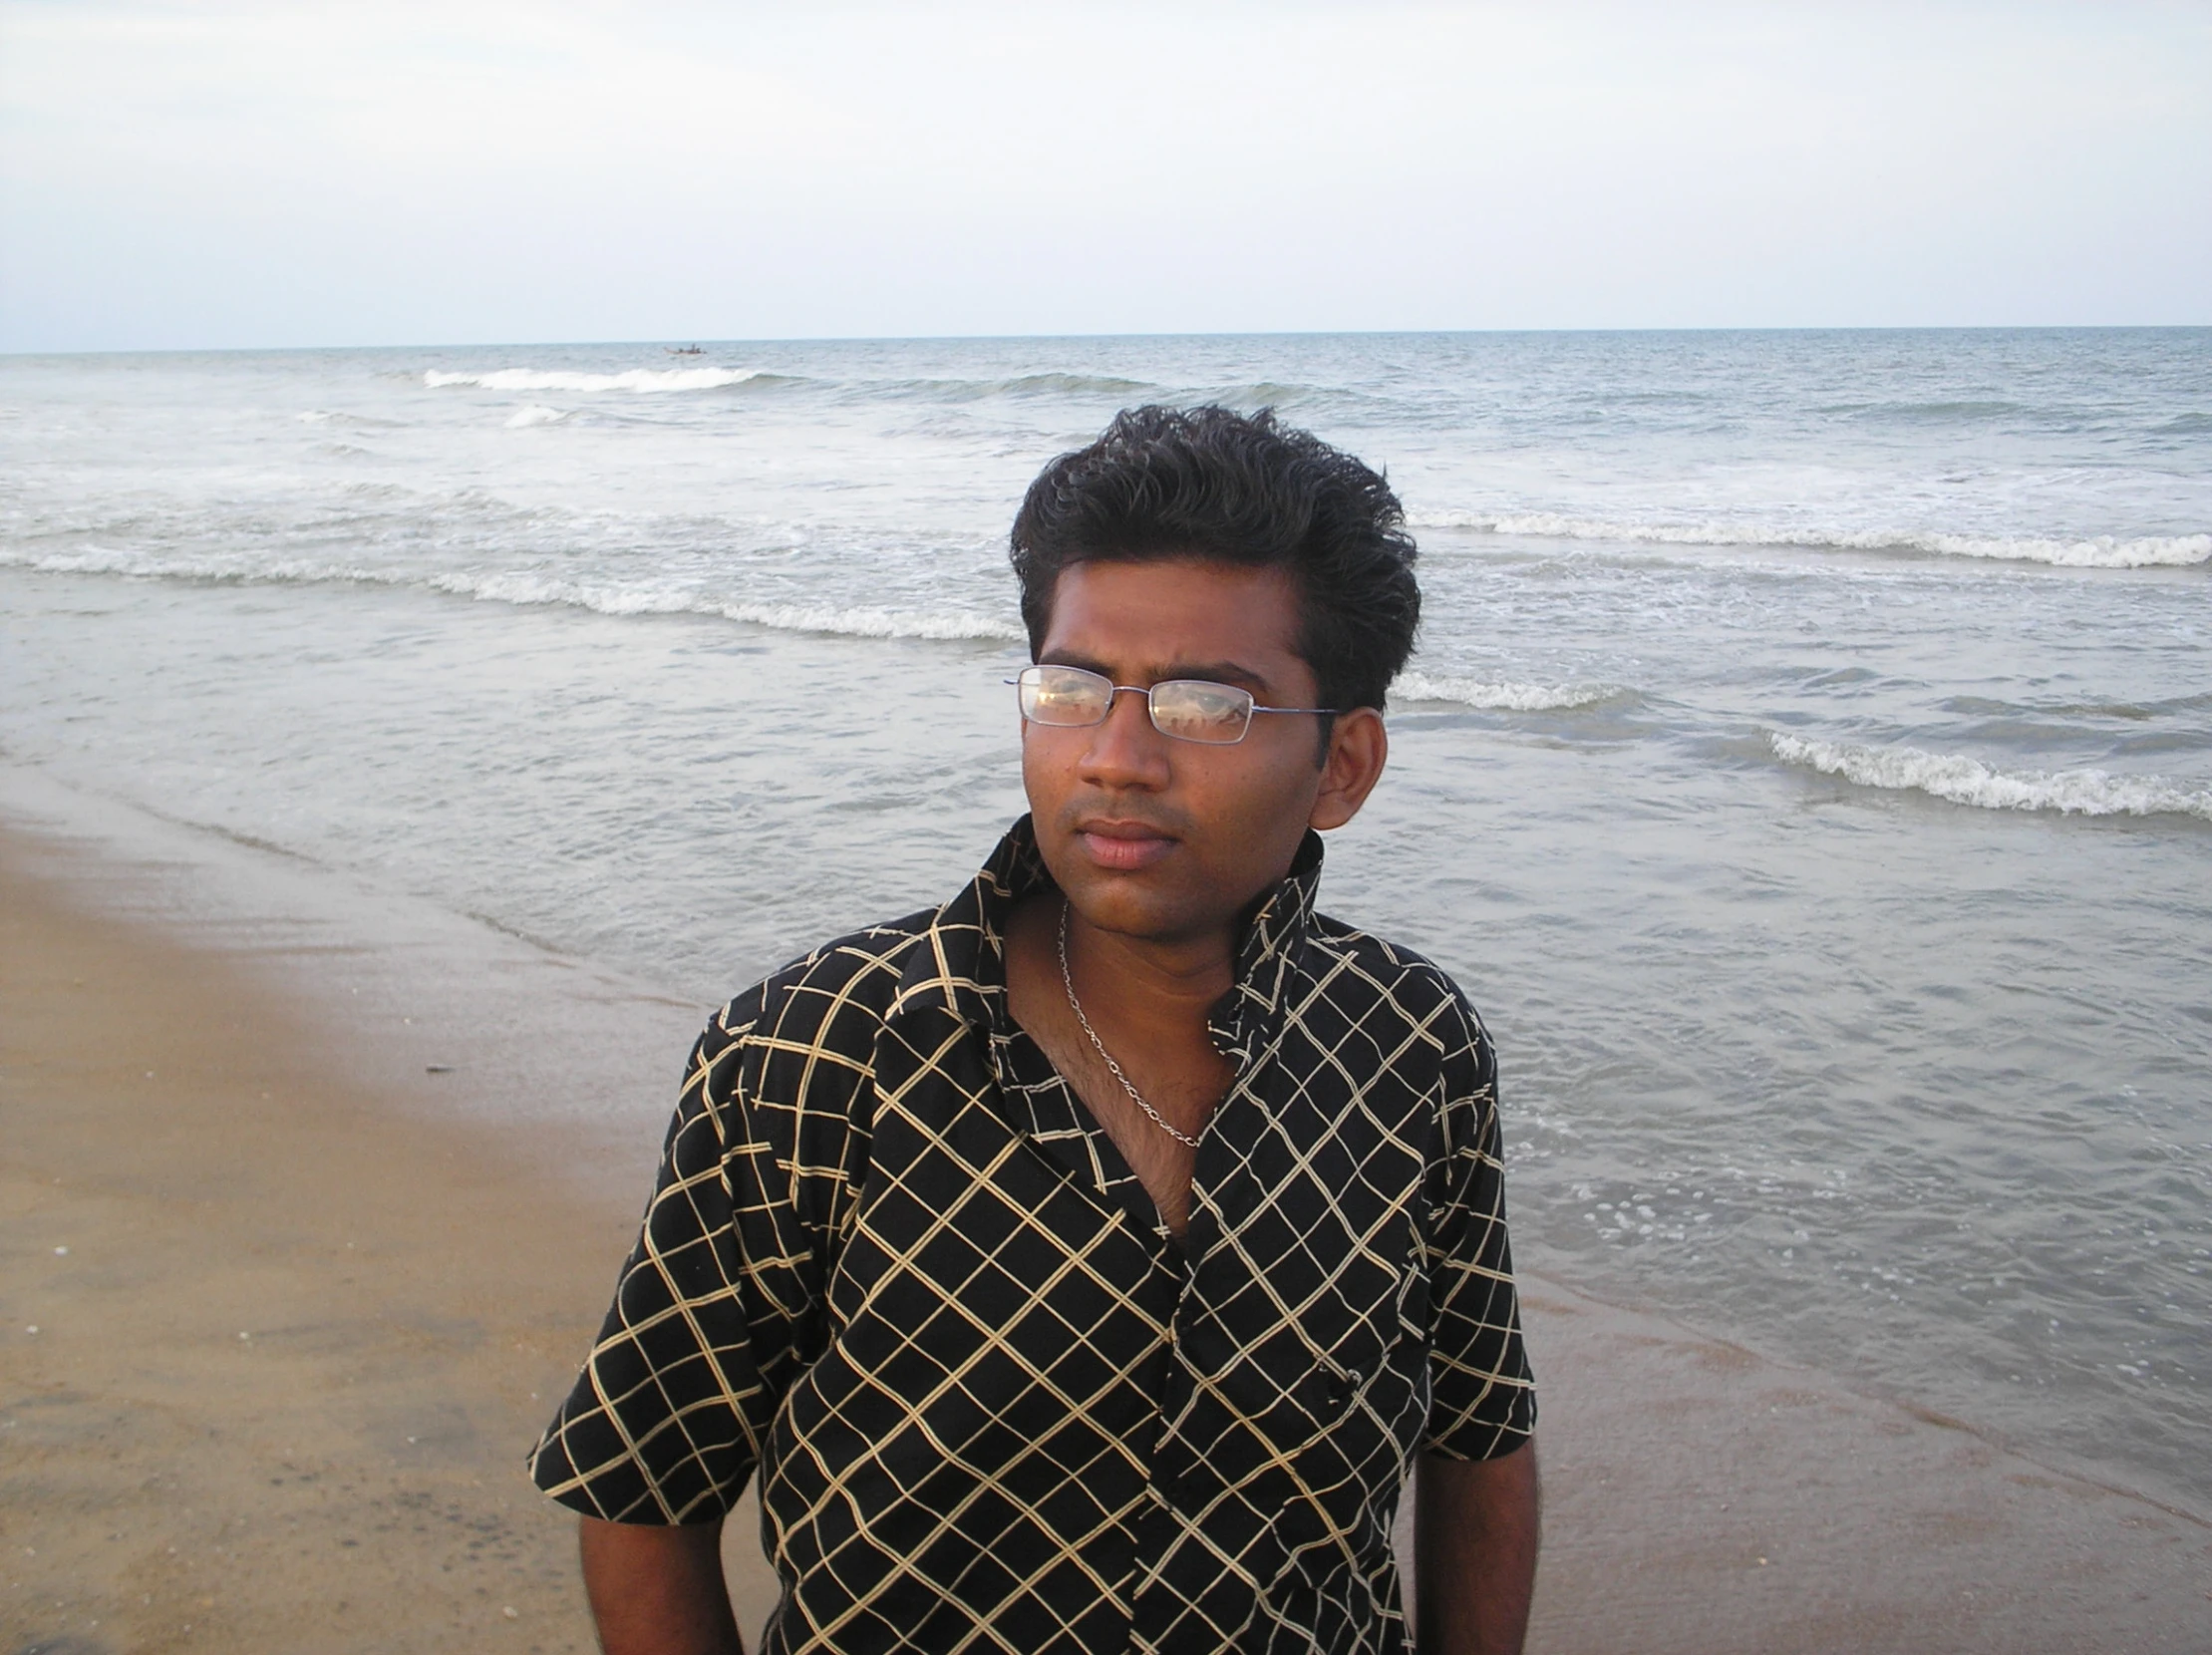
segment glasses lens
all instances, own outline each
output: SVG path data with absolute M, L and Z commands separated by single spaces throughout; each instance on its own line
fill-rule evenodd
M 1112 698 L 1111 682 L 1097 674 L 1071 667 L 1033 666 L 1023 669 L 1017 681 L 1022 715 L 1033 723 L 1061 726 L 1088 726 L 1105 720 Z
M 1153 685 L 1149 693 L 1152 722 L 1162 733 L 1183 740 L 1211 744 L 1235 744 L 1244 738 L 1252 716 L 1253 696 L 1241 688 L 1204 681 L 1168 681 Z

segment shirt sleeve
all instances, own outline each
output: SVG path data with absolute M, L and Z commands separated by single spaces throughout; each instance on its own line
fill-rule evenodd
M 1429 1285 L 1429 1356 L 1431 1403 L 1424 1449 L 1456 1460 L 1486 1460 L 1512 1453 L 1532 1436 L 1536 1419 L 1534 1384 L 1522 1339 L 1506 1222 L 1493 1048 L 1476 1014 L 1455 996 L 1458 1030 L 1442 1064 L 1443 1100 L 1437 1124 L 1437 1153 L 1431 1159 L 1425 1245 Z
M 776 998 L 765 984 L 719 1013 L 694 1048 L 638 1241 L 620 1272 L 614 1300 L 581 1373 L 529 1460 L 531 1475 L 543 1492 L 580 1512 L 610 1520 L 651 1524 L 704 1522 L 727 1513 L 753 1474 L 776 1410 L 796 1373 L 811 1359 L 850 1152 L 850 1095 L 860 1080 L 849 1063 L 837 1066 L 829 1098 L 809 1101 L 806 1084 L 822 1067 L 786 1061 L 813 1043 L 786 1038 L 788 1019 L 763 1014 Z

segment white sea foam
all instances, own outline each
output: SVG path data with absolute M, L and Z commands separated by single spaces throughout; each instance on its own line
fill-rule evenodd
M 1979 535 L 1912 531 L 1823 529 L 1754 522 L 1666 522 L 1589 518 L 1556 513 L 1495 513 L 1441 511 L 1408 514 L 1416 527 L 1454 527 L 1515 536 L 1713 546 L 1761 545 L 1843 550 L 1896 550 L 2063 566 L 2113 568 L 2196 565 L 2212 561 L 2212 533 L 2126 537 L 2100 535 L 2083 538 Z
M 521 571 L 505 571 L 486 574 L 438 576 L 422 582 L 434 589 L 470 597 L 521 605 L 554 604 L 585 608 L 606 615 L 698 613 L 776 629 L 868 638 L 907 638 L 937 640 L 1018 639 L 1026 635 L 1016 622 L 967 610 L 902 610 L 883 607 L 730 602 L 680 589 L 598 585 Z
M 538 404 L 531 404 L 515 412 L 504 423 L 508 429 L 522 429 L 559 422 L 567 418 L 568 411 Z
M 676 369 L 636 369 L 613 373 L 591 373 L 553 370 L 509 369 L 474 374 L 431 370 L 423 375 L 427 388 L 468 387 L 506 391 L 560 391 L 584 393 L 618 391 L 646 394 L 716 389 L 741 384 L 758 377 L 758 369 L 700 368 Z
M 1401 675 L 1392 686 L 1392 693 L 1402 701 L 1451 702 L 1482 710 L 1531 711 L 1566 710 L 1595 705 L 1617 693 L 1602 686 L 1565 684 L 1561 685 L 1486 681 L 1454 676 L 1435 676 L 1411 670 Z
M 782 630 L 866 638 L 940 640 L 1019 640 L 1026 635 L 1017 620 L 972 610 L 734 602 L 682 588 L 600 584 L 550 576 L 528 570 L 429 572 L 376 569 L 319 559 L 250 557 L 234 553 L 163 554 L 100 548 L 38 554 L 0 546 L 0 564 L 46 572 L 287 585 L 330 584 L 418 588 L 471 599 L 523 606 L 560 605 L 608 615 L 697 614 Z
M 51 573 L 115 575 L 130 577 L 290 584 L 342 581 L 376 584 L 395 584 L 372 571 L 352 569 L 309 559 L 274 559 L 219 552 L 179 554 L 91 546 L 79 550 L 40 553 L 0 546 L 0 565 Z
M 798 605 L 726 604 L 712 607 L 711 611 L 731 619 L 783 630 L 819 632 L 858 637 L 951 640 L 1023 639 L 1026 635 L 1019 623 L 969 611 L 904 611 L 865 607 L 840 608 Z
M 1908 747 L 1876 748 L 1847 743 L 1830 743 L 1771 732 L 1770 746 L 1780 760 L 1867 787 L 1896 791 L 1918 791 L 1952 803 L 1990 810 L 2045 811 L 2092 816 L 2188 815 L 2212 822 L 2212 787 L 2188 785 L 2160 777 L 2117 775 L 2097 770 L 2010 774 L 1964 756 L 1931 753 Z

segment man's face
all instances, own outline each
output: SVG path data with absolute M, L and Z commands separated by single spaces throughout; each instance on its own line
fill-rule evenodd
M 1241 744 L 1213 746 L 1172 739 L 1153 729 L 1142 696 L 1120 695 L 1104 724 L 1078 728 L 1023 725 L 1024 780 L 1044 860 L 1081 915 L 1102 929 L 1161 942 L 1199 939 L 1229 923 L 1241 908 L 1285 873 L 1309 825 L 1331 827 L 1350 816 L 1326 799 L 1332 767 L 1319 762 L 1316 718 L 1256 715 Z M 1079 562 L 1061 573 L 1039 662 L 1082 667 L 1141 689 L 1166 679 L 1205 679 L 1247 688 L 1261 706 L 1312 707 L 1318 703 L 1313 671 L 1292 650 L 1298 622 L 1296 588 L 1279 570 L 1179 559 Z

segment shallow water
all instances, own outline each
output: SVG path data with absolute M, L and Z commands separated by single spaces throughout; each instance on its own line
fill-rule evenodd
M 2212 1130 L 2212 332 L 1553 336 L 959 342 L 725 347 L 682 362 L 632 347 L 28 360 L 0 363 L 0 746 L 89 788 L 374 877 L 709 1000 L 826 934 L 948 894 L 1021 805 L 1006 670 L 1019 657 L 1002 535 L 1040 461 L 1144 397 L 1267 400 L 1391 470 L 1421 531 L 1428 615 L 1422 657 L 1393 700 L 1394 770 L 1366 816 L 1334 840 L 1324 904 L 1429 951 L 1460 975 L 1503 1051 L 1517 1240 L 1538 1267 L 1662 1305 L 2200 1507 L 2211 1504 Z

